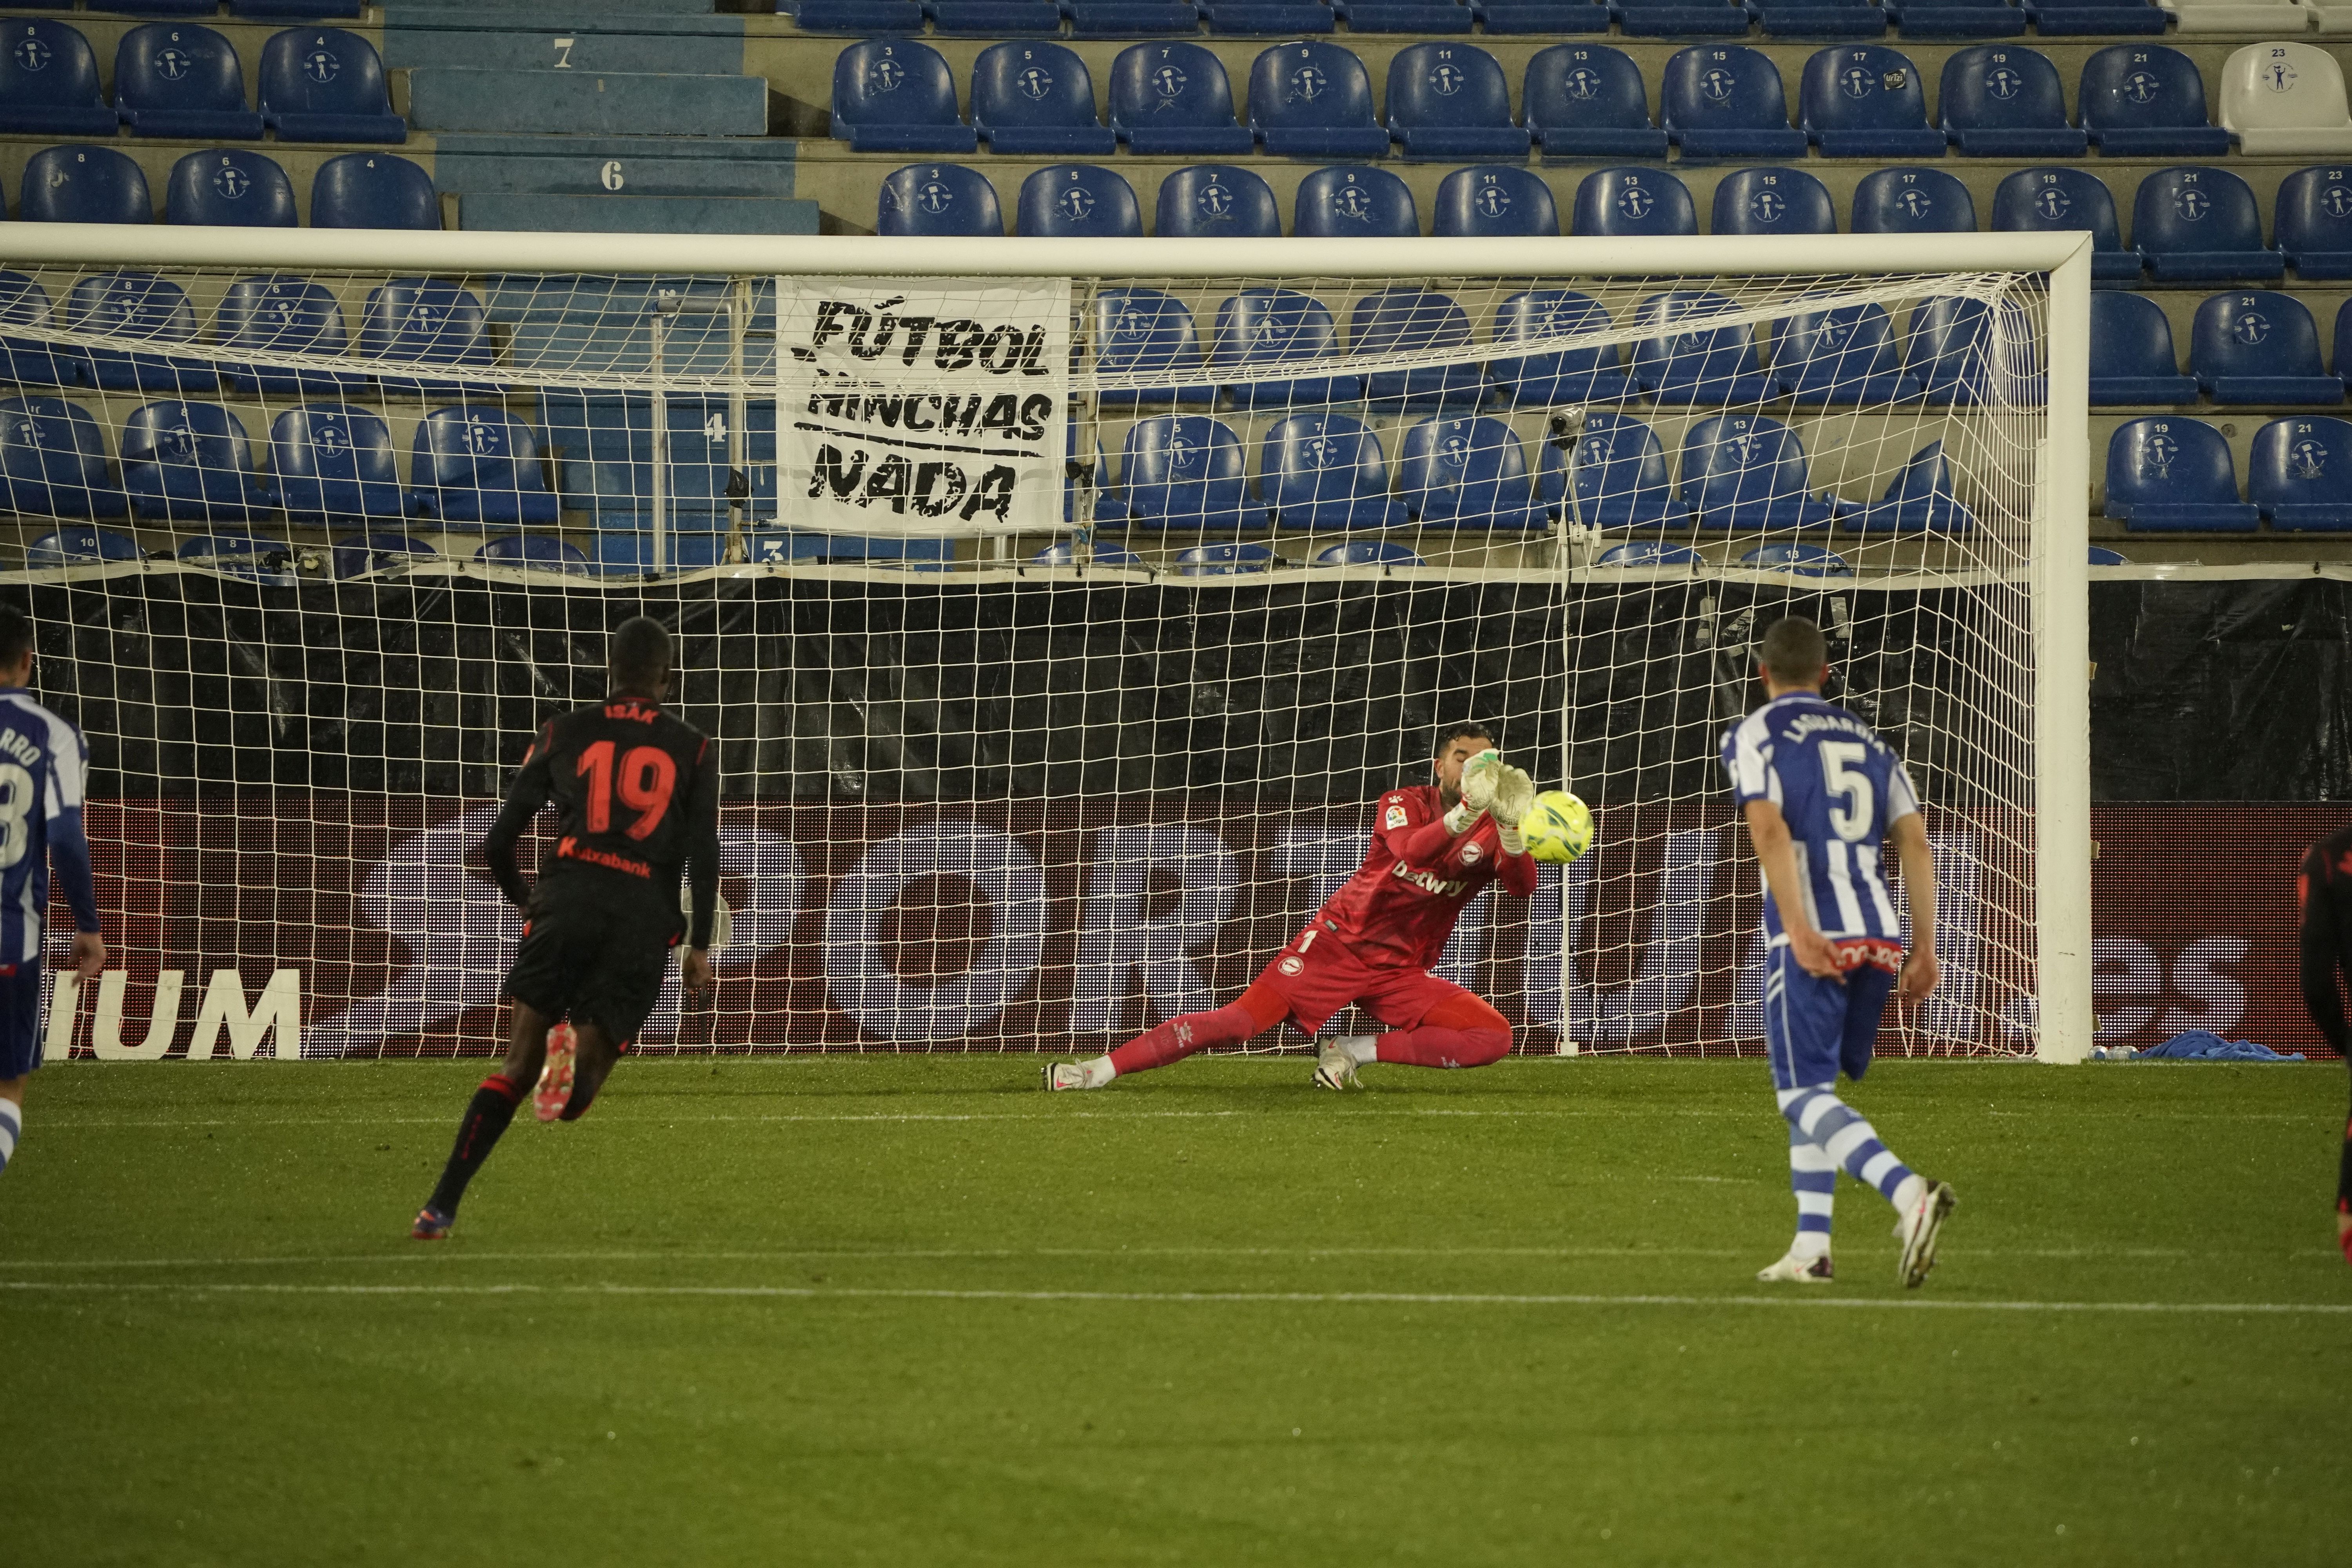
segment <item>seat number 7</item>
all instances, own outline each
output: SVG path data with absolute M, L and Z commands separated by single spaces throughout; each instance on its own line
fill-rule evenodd
M 1855 767 L 1869 755 L 1866 744 L 1851 742 L 1822 742 L 1818 747 L 1825 791 L 1843 805 L 1832 805 L 1828 816 L 1830 826 L 1842 840 L 1852 843 L 1867 837 L 1874 822 L 1875 794 L 1868 774 Z
M 635 746 L 621 756 L 615 769 L 615 743 L 607 740 L 595 742 L 583 749 L 575 771 L 590 781 L 585 806 L 588 831 L 593 835 L 611 831 L 613 798 L 616 785 L 622 805 L 640 814 L 625 831 L 630 839 L 642 841 L 657 828 L 671 801 L 676 780 L 676 763 L 669 754 L 656 746 Z

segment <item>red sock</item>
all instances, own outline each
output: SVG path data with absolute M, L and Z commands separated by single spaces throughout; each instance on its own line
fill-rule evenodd
M 1443 1068 L 1483 1067 L 1509 1053 L 1513 1037 L 1507 1019 L 1484 1001 L 1465 993 L 1448 998 L 1432 1009 L 1420 1025 L 1411 1029 L 1382 1034 L 1377 1043 L 1376 1051 L 1379 1061 Z
M 1109 1058 L 1118 1076 L 1160 1068 L 1212 1047 L 1239 1043 L 1266 1030 L 1287 1015 L 1287 1005 L 1276 994 L 1254 984 L 1233 1004 L 1213 1011 L 1182 1016 L 1163 1022 L 1109 1053 Z

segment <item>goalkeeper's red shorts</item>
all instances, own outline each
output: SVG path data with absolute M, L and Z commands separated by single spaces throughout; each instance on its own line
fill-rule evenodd
M 1391 963 L 1368 963 L 1319 924 L 1309 924 L 1257 977 L 1256 984 L 1275 990 L 1289 1006 L 1288 1019 L 1304 1034 L 1313 1037 L 1335 1014 L 1352 1004 L 1359 1005 L 1393 1029 L 1409 1029 L 1418 1026 L 1434 1006 L 1447 998 L 1466 994 L 1464 988 L 1421 970 Z

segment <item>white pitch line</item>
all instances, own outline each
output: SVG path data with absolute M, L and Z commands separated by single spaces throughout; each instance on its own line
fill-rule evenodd
M 1827 1298 L 1815 1295 L 1733 1296 L 1395 1292 L 1040 1290 L 744 1286 L 542 1285 L 520 1282 L 458 1286 L 405 1285 L 131 1283 L 120 1284 L 48 1281 L 0 1281 L 0 1292 L 91 1294 L 99 1292 L 200 1295 L 300 1295 L 361 1297 L 474 1297 L 514 1295 L 815 1300 L 834 1299 L 1195 1305 L 1391 1305 L 1718 1308 L 1723 1307 L 1823 1308 L 1867 1310 L 1943 1310 L 2020 1313 L 2176 1315 L 2352 1315 L 2352 1303 L 1955 1300 L 1931 1298 Z
M 412 1248 L 381 1254 L 200 1258 L 182 1258 L 99 1259 L 0 1259 L 0 1268 L 129 1268 L 383 1264 L 446 1267 L 466 1262 L 749 1262 L 815 1258 L 886 1261 L 902 1259 L 1138 1258 L 1161 1257 L 1316 1258 L 1335 1257 L 1412 1258 L 1498 1257 L 1514 1258 L 1643 1258 L 1744 1256 L 1738 1249 L 1600 1247 L 1173 1247 L 1081 1248 L 817 1248 L 747 1251 L 674 1251 L 482 1252 Z

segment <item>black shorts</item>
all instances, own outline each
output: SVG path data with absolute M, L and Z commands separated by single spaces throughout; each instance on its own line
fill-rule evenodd
M 655 1005 L 684 921 L 679 908 L 639 888 L 615 885 L 617 879 L 575 877 L 544 881 L 537 891 L 503 994 L 549 1017 L 594 1023 L 619 1047 L 631 1045 Z

